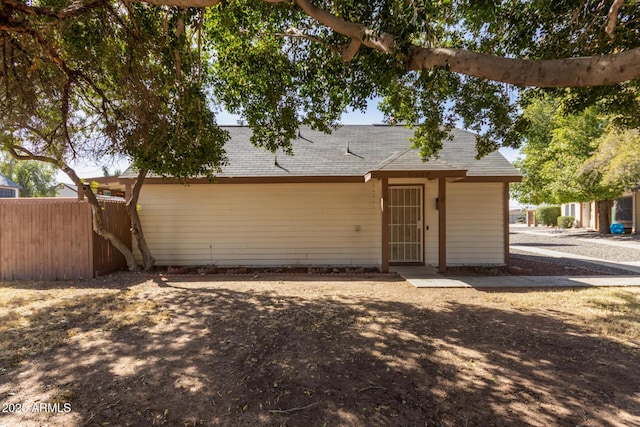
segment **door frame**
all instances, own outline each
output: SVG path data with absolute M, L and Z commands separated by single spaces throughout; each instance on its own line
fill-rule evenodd
M 426 187 L 424 183 L 410 183 L 406 184 L 398 183 L 388 184 L 387 189 L 388 194 L 386 196 L 390 202 L 390 193 L 393 188 L 402 187 L 417 187 L 421 188 L 420 195 L 420 215 L 421 227 L 420 236 L 421 240 L 420 245 L 420 261 L 406 261 L 408 262 L 391 261 L 391 248 L 390 229 L 389 232 L 389 241 L 387 241 L 389 257 L 389 265 L 418 266 L 425 266 L 425 252 L 426 244 L 425 240 L 426 236 L 425 227 L 425 204 L 426 194 L 425 196 Z M 389 224 L 386 226 L 390 228 L 391 224 L 390 217 L 391 215 L 389 211 Z

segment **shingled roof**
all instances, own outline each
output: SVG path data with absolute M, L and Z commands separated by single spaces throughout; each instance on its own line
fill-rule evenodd
M 410 149 L 413 131 L 407 128 L 383 125 L 345 125 L 329 135 L 303 126 L 297 139 L 292 142 L 293 156 L 282 152 L 272 153 L 261 148 L 257 148 L 250 143 L 251 130 L 247 127 L 235 126 L 223 127 L 230 133 L 231 139 L 225 146 L 228 163 L 216 177 L 221 178 L 294 177 L 362 177 L 366 179 L 376 175 L 406 172 L 438 172 L 444 175 L 483 178 L 497 177 L 514 181 L 520 180 L 521 174 L 498 152 L 491 153 L 478 161 L 475 157 L 475 135 L 459 129 L 452 130 L 453 141 L 446 141 L 438 159 L 423 161 L 418 150 Z M 120 178 L 134 178 L 135 171 L 127 170 Z
M 0 174 L 0 187 L 9 188 L 20 188 L 20 186 L 8 178 L 3 175 Z

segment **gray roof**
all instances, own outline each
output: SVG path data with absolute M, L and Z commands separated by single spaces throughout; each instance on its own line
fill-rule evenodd
M 1 174 L 0 175 L 0 187 L 21 188 L 20 186 L 8 178 Z
M 452 130 L 453 140 L 445 142 L 438 159 L 422 160 L 418 150 L 412 149 L 410 139 L 415 131 L 400 126 L 374 125 L 345 125 L 329 134 L 302 127 L 298 138 L 292 142 L 293 156 L 280 151 L 274 154 L 262 148 L 257 148 L 250 143 L 251 130 L 247 127 L 234 126 L 224 127 L 232 137 L 225 147 L 228 163 L 217 176 L 221 178 L 244 177 L 284 177 L 363 176 L 372 171 L 466 171 L 467 177 L 521 177 L 520 172 L 515 168 L 498 152 L 491 153 L 478 161 L 475 157 L 475 134 L 457 129 Z M 129 169 L 123 173 L 122 178 L 134 177 L 135 172 Z

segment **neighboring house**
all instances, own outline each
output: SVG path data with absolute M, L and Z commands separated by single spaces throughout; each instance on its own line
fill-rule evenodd
M 582 227 L 595 229 L 597 224 L 596 206 L 596 202 L 589 202 L 585 203 L 570 203 L 561 205 L 561 216 L 572 216 L 575 220 L 574 226 L 578 228 Z
M 413 131 L 400 127 L 365 125 L 342 127 L 329 135 L 305 128 L 293 143 L 293 156 L 270 153 L 251 145 L 249 127 L 227 127 L 232 139 L 226 144 L 228 163 L 217 176 L 217 183 L 210 183 L 204 178 L 190 179 L 187 184 L 151 176 L 145 180 L 138 205 L 146 239 L 158 265 L 190 265 L 205 264 L 259 266 L 305 265 L 346 266 L 375 266 L 386 272 L 390 264 L 438 265 L 442 271 L 446 266 L 465 265 L 506 264 L 509 256 L 509 182 L 521 181 L 521 174 L 497 151 L 477 161 L 474 134 L 456 129 L 452 131 L 453 140 L 445 142 L 439 158 L 423 162 L 417 150 L 409 149 Z M 119 179 L 129 190 L 135 177 L 135 171 L 127 170 Z
M 638 193 L 640 187 L 635 188 L 624 192 L 620 198 L 614 200 L 610 217 L 612 223 L 617 222 L 623 224 L 626 232 L 638 233 L 640 217 L 640 206 Z M 576 220 L 576 227 L 582 227 L 592 229 L 598 229 L 598 218 L 597 203 L 594 201 L 583 203 L 570 203 L 561 205 L 561 211 L 563 216 L 573 216 Z
M 509 223 L 512 224 L 521 223 L 525 223 L 526 221 L 526 216 L 522 208 L 513 208 L 509 210 Z
M 20 191 L 20 186 L 5 176 L 0 174 L 0 198 L 18 198 Z
M 59 183 L 56 187 L 57 189 L 56 196 L 64 198 L 77 197 L 77 188 L 75 185 L 71 184 L 63 183 Z
M 116 198 L 124 198 L 124 185 L 120 184 L 118 176 L 109 176 L 105 177 L 86 178 L 82 180 L 89 185 L 94 185 L 94 193 L 99 195 L 108 196 Z M 57 185 L 57 197 L 78 197 L 77 190 L 77 186 L 73 184 L 61 183 Z

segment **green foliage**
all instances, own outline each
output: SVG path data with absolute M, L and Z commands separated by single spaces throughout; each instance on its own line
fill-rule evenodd
M 20 197 L 51 197 L 56 196 L 56 188 L 55 171 L 52 166 L 35 161 L 18 161 L 5 155 L 0 155 L 0 173 L 16 183 L 20 186 Z
M 538 223 L 549 226 L 557 226 L 557 221 L 561 214 L 561 210 L 560 206 L 543 206 L 536 209 L 536 219 Z
M 597 148 L 609 122 L 608 117 L 599 114 L 595 108 L 591 107 L 578 114 L 569 113 L 561 109 L 561 100 L 555 97 L 533 98 L 523 112 L 523 120 L 527 122 L 527 127 L 524 133 L 525 143 L 522 149 L 523 157 L 514 163 L 524 174 L 523 181 L 512 186 L 512 196 L 525 204 L 558 203 L 579 202 L 595 200 L 611 200 L 618 196 L 623 189 L 618 183 L 610 184 L 602 181 L 601 172 L 584 173 L 583 165 Z
M 461 121 L 468 128 L 478 133 L 477 152 L 482 156 L 502 146 L 519 147 L 525 123 L 519 120 L 516 91 L 506 85 L 452 73 L 445 69 L 409 71 L 405 62 L 414 46 L 463 48 L 481 52 L 515 57 L 544 58 L 598 54 L 639 45 L 631 33 L 618 32 L 610 39 L 601 29 L 606 17 L 601 8 L 591 3 L 538 1 L 492 2 L 419 2 L 374 0 L 369 2 L 338 1 L 334 2 L 318 1 L 316 5 L 343 19 L 364 24 L 374 31 L 372 36 L 386 32 L 395 35 L 396 51 L 393 56 L 362 47 L 348 64 L 339 58 L 340 50 L 352 41 L 319 24 L 291 3 L 274 4 L 244 0 L 228 2 L 207 11 L 207 46 L 213 59 L 214 93 L 216 102 L 230 111 L 242 115 L 254 131 L 253 142 L 268 149 L 287 148 L 299 125 L 305 123 L 328 132 L 337 125 L 341 113 L 348 109 L 363 109 L 370 97 L 382 97 L 381 107 L 387 121 L 394 124 L 404 124 L 416 130 L 413 142 L 426 158 L 437 154 L 450 127 Z M 576 102 L 590 105 L 603 98 L 634 90 L 638 83 L 633 82 L 616 88 L 601 89 L 596 98 L 590 89 L 574 90 L 572 95 Z M 626 16 L 634 16 L 636 5 L 624 8 L 620 19 L 629 25 Z M 626 116 L 636 117 L 634 104 L 627 101 Z
M 609 54 L 640 47 L 639 2 L 626 2 L 617 14 L 615 32 L 605 32 L 609 3 L 590 1 L 513 0 L 509 2 L 376 0 L 314 0 L 312 5 L 357 27 L 363 42 L 375 42 L 388 33 L 393 41 L 385 53 L 363 45 L 346 55 L 353 40 L 306 14 L 295 2 L 268 2 L 253 0 L 229 0 L 207 9 L 159 7 L 144 3 L 108 0 L 80 5 L 70 0 L 40 0 L 36 2 L 3 2 L 3 24 L 0 31 L 2 63 L 7 67 L 0 76 L 0 108 L 5 142 L 13 137 L 59 156 L 68 157 L 118 152 L 133 156 L 135 165 L 169 177 L 209 174 L 225 162 L 223 147 L 229 137 L 216 126 L 211 105 L 241 115 L 253 130 L 253 143 L 270 150 L 289 149 L 301 123 L 328 133 L 338 125 L 342 113 L 350 109 L 364 110 L 369 99 L 379 98 L 387 121 L 415 128 L 414 144 L 425 158 L 437 155 L 449 128 L 458 123 L 478 133 L 477 150 L 480 157 L 502 146 L 518 147 L 527 131 L 527 120 L 520 120 L 519 88 L 449 71 L 456 58 L 438 68 L 415 71 L 410 60 L 420 48 L 452 48 L 513 58 L 544 59 Z M 615 111 L 614 121 L 620 126 L 638 126 L 639 80 L 608 87 L 561 91 L 565 110 L 581 111 L 590 106 L 598 111 Z
M 60 164 L 76 157 L 98 158 L 115 153 L 130 156 L 134 167 L 149 170 L 161 176 L 185 177 L 197 175 L 212 176 L 225 160 L 223 147 L 229 136 L 218 127 L 205 94 L 208 77 L 202 66 L 196 40 L 203 13 L 196 9 L 170 9 L 138 3 L 124 4 L 105 2 L 77 10 L 77 15 L 67 20 L 48 15 L 32 17 L 23 13 L 25 27 L 33 24 L 35 33 L 0 33 L 5 47 L 0 54 L 9 71 L 0 75 L 0 108 L 2 128 L 0 136 L 2 145 L 26 147 L 33 153 L 56 159 Z M 51 3 L 40 1 L 42 7 L 65 8 L 67 1 Z
M 588 175 L 599 174 L 603 184 L 623 187 L 627 189 L 637 186 L 640 182 L 640 133 L 637 129 L 629 130 L 622 130 L 614 128 L 610 128 L 601 138 L 599 142 L 598 148 L 595 152 L 584 164 L 582 169 L 584 173 Z
M 575 223 L 575 218 L 572 216 L 559 216 L 557 219 L 557 225 L 562 228 L 573 228 Z

